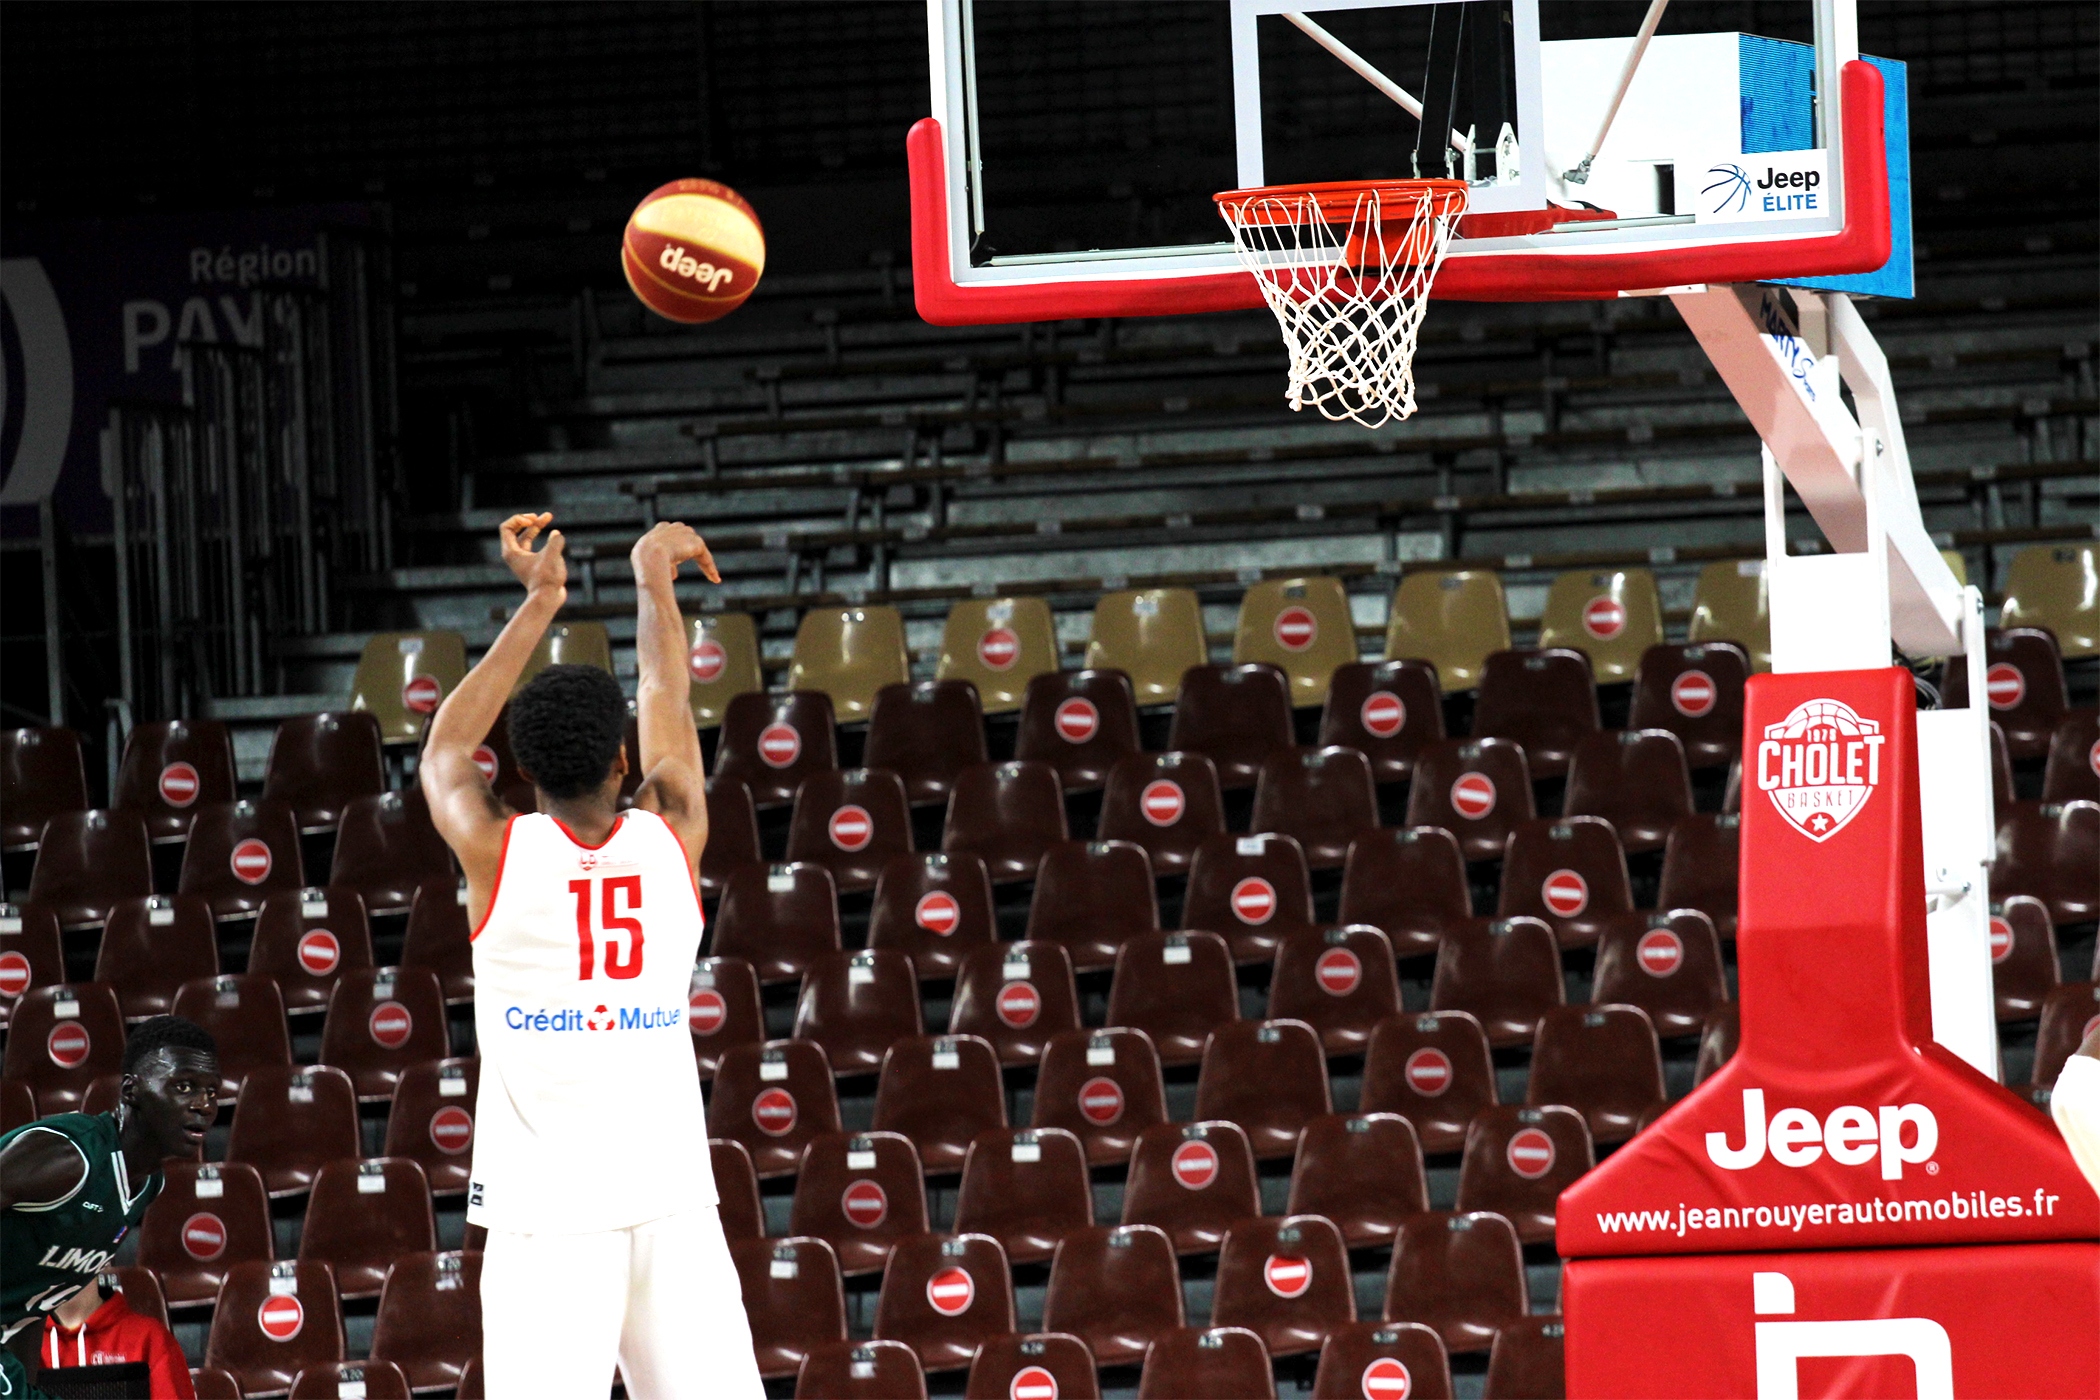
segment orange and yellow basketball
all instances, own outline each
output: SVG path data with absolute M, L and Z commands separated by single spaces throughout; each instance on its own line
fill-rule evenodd
M 681 179 L 654 190 L 636 207 L 623 233 L 622 266 L 629 285 L 646 307 L 669 319 L 688 324 L 713 321 L 734 310 L 750 296 L 765 268 L 764 230 L 751 206 L 729 187 L 705 179 Z

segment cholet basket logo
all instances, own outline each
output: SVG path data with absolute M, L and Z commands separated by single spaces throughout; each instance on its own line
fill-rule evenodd
M 1886 739 L 1878 722 L 1864 718 L 1842 701 L 1818 698 L 1799 705 L 1780 723 L 1767 726 L 1755 758 L 1757 786 L 1769 795 L 1776 810 L 1798 830 L 1819 844 L 1836 835 L 1862 811 L 1879 784 L 1879 754 Z

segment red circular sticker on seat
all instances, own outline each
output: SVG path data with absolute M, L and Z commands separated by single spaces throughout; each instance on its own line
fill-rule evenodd
M 1010 1028 L 1021 1029 L 1033 1025 L 1040 1013 L 1042 999 L 1036 987 L 1029 981 L 1019 980 L 1006 983 L 1000 989 L 995 999 L 995 1007 L 999 1020 Z
M 2096 776 L 2100 776 L 2100 740 L 2096 740 L 2089 750 L 2088 755 L 2088 762 L 2089 766 Z
M 1455 1076 L 1452 1062 L 1446 1053 L 1436 1047 L 1423 1047 L 1413 1051 L 1404 1063 L 1403 1074 L 1410 1088 L 1419 1095 L 1426 1097 L 1438 1097 L 1449 1088 Z
M 1274 622 L 1274 636 L 1279 645 L 1291 652 L 1302 652 L 1312 645 L 1317 635 L 1317 623 L 1313 613 L 1301 606 L 1290 606 L 1277 613 Z
M 1612 640 L 1624 630 L 1627 619 L 1626 609 L 1617 599 L 1604 595 L 1590 599 L 1582 609 L 1582 621 L 1584 629 L 1590 636 L 1599 640 Z
M 1170 1160 L 1171 1173 L 1177 1182 L 1188 1189 L 1204 1189 L 1216 1179 L 1219 1169 L 1219 1159 L 1216 1150 L 1200 1138 L 1183 1141 L 1174 1151 Z
M 341 941 L 328 929 L 317 928 L 309 930 L 301 936 L 296 947 L 297 958 L 303 970 L 313 976 L 324 976 L 335 971 L 341 961 Z
M 1484 773 L 1469 770 L 1454 780 L 1449 791 L 1449 801 L 1454 812 L 1461 817 L 1476 820 L 1484 818 L 1494 811 L 1497 796 L 1494 782 Z
M 1536 1180 L 1552 1169 L 1556 1155 L 1555 1146 L 1549 1134 L 1536 1127 L 1525 1127 L 1512 1136 L 1506 1147 L 1506 1159 L 1511 1170 L 1525 1180 Z
M 1092 739 L 1098 731 L 1100 722 L 1099 710 L 1090 699 L 1075 696 L 1063 700 L 1055 709 L 1053 719 L 1055 730 L 1062 739 L 1071 744 L 1082 744 Z
M 257 1317 L 258 1327 L 267 1338 L 278 1343 L 289 1342 L 298 1336 L 303 1327 L 304 1310 L 297 1296 L 289 1294 L 267 1296 L 258 1307 Z
M 1672 975 L 1683 965 L 1685 952 L 1682 940 L 1672 929 L 1658 928 L 1649 931 L 1639 939 L 1636 949 L 1637 960 L 1643 971 L 1654 977 L 1667 977 Z
M 847 804 L 837 809 L 830 818 L 828 828 L 831 841 L 839 850 L 851 853 L 865 849 L 870 843 L 874 834 L 872 819 L 866 809 L 856 804 Z
M 1002 672 L 1011 669 L 1019 659 L 1020 647 L 1018 636 L 1010 629 L 1002 626 L 992 628 L 983 633 L 977 644 L 977 655 L 980 662 L 989 669 Z
M 1562 917 L 1572 917 L 1580 914 L 1586 909 L 1590 894 L 1586 880 L 1581 874 L 1569 869 L 1559 869 L 1550 873 L 1542 883 L 1541 892 L 1542 901 L 1553 914 Z
M 1039 1365 L 1027 1365 L 1018 1370 L 1010 1381 L 1008 1389 L 1008 1400 L 1059 1400 L 1060 1392 L 1056 1379 L 1050 1371 Z
M 1670 699 L 1673 707 L 1679 714 L 1688 718 L 1700 718 L 1712 712 L 1718 700 L 1718 688 L 1712 677 L 1702 670 L 1693 669 L 1681 673 L 1671 682 Z
M 760 757 L 768 766 L 779 769 L 792 765 L 802 753 L 802 743 L 799 733 L 792 725 L 776 722 L 764 728 L 759 734 L 757 744 Z
M 1325 950 L 1316 961 L 1315 976 L 1321 989 L 1330 995 L 1340 997 L 1355 992 L 1362 980 L 1362 962 L 1352 950 L 1345 947 L 1336 947 Z
M 886 1193 L 879 1183 L 870 1179 L 857 1179 L 847 1186 L 841 1197 L 841 1210 L 847 1220 L 856 1227 L 867 1229 L 880 1225 L 887 1217 L 888 1202 Z
M 234 876 L 243 883 L 252 886 L 259 885 L 268 878 L 273 864 L 273 857 L 270 847 L 260 839 L 250 837 L 240 841 L 231 850 L 230 867 Z
M 408 1008 L 398 1001 L 388 1000 L 380 1003 L 373 1008 L 368 1019 L 368 1027 L 372 1040 L 386 1050 L 398 1049 L 409 1040 L 413 1027 L 413 1020 Z
M 178 760 L 165 766 L 159 776 L 158 789 L 163 802 L 176 808 L 187 808 L 196 801 L 201 791 L 201 777 L 197 769 L 187 762 Z
M 937 936 L 946 937 L 952 935 L 959 926 L 961 917 L 959 902 L 947 891 L 935 890 L 921 896 L 914 907 L 914 920 L 918 927 Z
M 25 955 L 14 949 L 0 954 L 0 996 L 15 998 L 28 989 L 33 975 L 31 964 Z
M 214 1213 L 200 1211 L 190 1216 L 183 1224 L 180 1237 L 185 1252 L 192 1258 L 199 1261 L 211 1261 L 221 1256 L 227 1247 L 228 1231 L 222 1219 Z
M 1364 700 L 1360 708 L 1359 717 L 1362 728 L 1373 737 L 1384 739 L 1392 738 L 1404 728 L 1407 715 L 1405 704 L 1396 693 L 1388 691 L 1375 691 Z
M 442 686 L 436 678 L 428 675 L 417 675 L 409 679 L 404 686 L 402 694 L 404 706 L 412 712 L 426 715 L 435 711 L 442 699 Z
M 1411 1393 L 1411 1374 L 1403 1362 L 1394 1357 L 1377 1357 L 1368 1364 L 1361 1376 L 1360 1389 L 1363 1400 L 1407 1400 Z
M 930 1306 L 944 1317 L 956 1317 L 965 1312 L 974 1301 L 975 1287 L 973 1278 L 965 1268 L 949 1267 L 934 1274 L 927 1282 L 926 1295 Z
M 87 1060 L 91 1049 L 91 1038 L 86 1028 L 76 1021 L 64 1021 L 53 1026 L 47 1037 L 47 1054 L 54 1065 L 66 1069 L 76 1068 Z
M 707 637 L 691 649 L 689 656 L 689 673 L 693 681 L 704 685 L 716 681 L 724 672 L 728 661 L 726 650 L 712 637 Z
M 1263 1273 L 1265 1283 L 1271 1293 L 1286 1300 L 1299 1298 L 1309 1290 L 1313 1277 L 1313 1269 L 1309 1258 L 1271 1253 L 1264 1262 Z
M 448 1155 L 458 1155 L 467 1151 L 473 1142 L 474 1120 L 467 1110 L 455 1105 L 448 1105 L 437 1110 L 430 1119 L 428 1132 L 433 1145 Z
M 1112 1125 L 1121 1118 L 1125 1107 L 1125 1096 L 1119 1084 L 1110 1077 L 1097 1076 L 1084 1082 L 1078 1092 L 1077 1100 L 1079 1111 L 1088 1122 L 1098 1126 Z
M 697 1036 L 710 1036 L 718 1032 L 726 1022 L 728 1014 L 726 999 L 715 988 L 698 988 L 690 992 L 688 1004 L 688 1022 L 690 1034 Z
M 472 754 L 472 760 L 483 776 L 485 781 L 491 784 L 495 783 L 500 773 L 500 762 L 494 750 L 485 743 L 476 747 Z
M 1184 791 L 1178 783 L 1167 779 L 1155 779 L 1144 787 L 1140 795 L 1140 808 L 1146 820 L 1156 827 L 1168 827 L 1177 823 L 1185 811 L 1186 801 Z
M 1250 876 L 1237 881 L 1231 892 L 1229 902 L 1235 916 L 1244 924 L 1259 925 L 1268 922 L 1276 912 L 1279 903 L 1275 887 L 1266 878 Z
M 2009 922 L 2002 917 L 1993 915 L 1989 920 L 1989 944 L 1991 960 L 1994 964 L 2002 963 L 2009 957 L 2014 945 L 2013 931 Z
M 1985 687 L 1991 709 L 2009 710 L 2018 706 L 2025 698 L 2026 686 L 2023 672 L 2011 663 L 1999 662 L 1987 668 Z
M 759 1094 L 753 1102 L 752 1115 L 755 1125 L 768 1136 L 776 1137 L 783 1136 L 794 1128 L 798 1115 L 796 1102 L 791 1092 L 775 1086 Z

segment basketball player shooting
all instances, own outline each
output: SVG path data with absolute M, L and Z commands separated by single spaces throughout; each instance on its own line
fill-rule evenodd
M 538 642 L 566 599 L 563 538 L 547 514 L 515 515 L 501 526 L 502 556 L 527 596 L 489 651 L 433 716 L 420 772 L 433 819 L 465 870 L 473 938 L 481 1076 L 467 1220 L 489 1230 L 482 1277 L 484 1375 L 490 1397 L 605 1395 L 615 1359 L 632 1397 L 761 1396 L 741 1290 L 720 1222 L 685 1011 L 702 931 L 697 864 L 708 833 L 701 749 L 690 714 L 683 624 L 672 584 L 686 561 L 720 582 L 706 543 L 685 524 L 659 523 L 634 546 L 641 782 L 631 811 L 620 811 L 627 705 L 614 677 L 592 666 L 551 665 L 511 695 Z M 473 757 L 508 699 L 512 753 L 536 789 L 536 813 L 516 814 L 495 796 Z

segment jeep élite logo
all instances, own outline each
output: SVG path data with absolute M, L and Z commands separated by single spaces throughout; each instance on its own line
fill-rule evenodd
M 1846 826 L 1866 805 L 1879 783 L 1879 752 L 1886 739 L 1878 722 L 1864 718 L 1840 700 L 1816 699 L 1797 706 L 1782 722 L 1768 726 L 1757 750 L 1755 768 L 1758 787 L 1769 795 L 1776 810 L 1797 829 L 1817 843 L 1825 842 Z
M 1901 1181 L 1905 1165 L 1929 1162 L 1936 1151 L 1939 1137 L 1936 1117 L 1925 1104 L 1881 1105 L 1876 1113 L 1860 1106 L 1837 1106 L 1821 1121 L 1807 1108 L 1782 1108 L 1767 1120 L 1764 1090 L 1743 1090 L 1743 1143 L 1731 1148 L 1726 1131 L 1707 1132 L 1704 1146 L 1711 1161 L 1725 1170 L 1740 1171 L 1754 1167 L 1769 1154 L 1780 1166 L 1807 1168 L 1825 1156 L 1843 1166 L 1863 1166 L 1879 1158 L 1882 1180 Z M 1906 1124 L 1911 1129 L 1909 1145 L 1904 1144 Z

